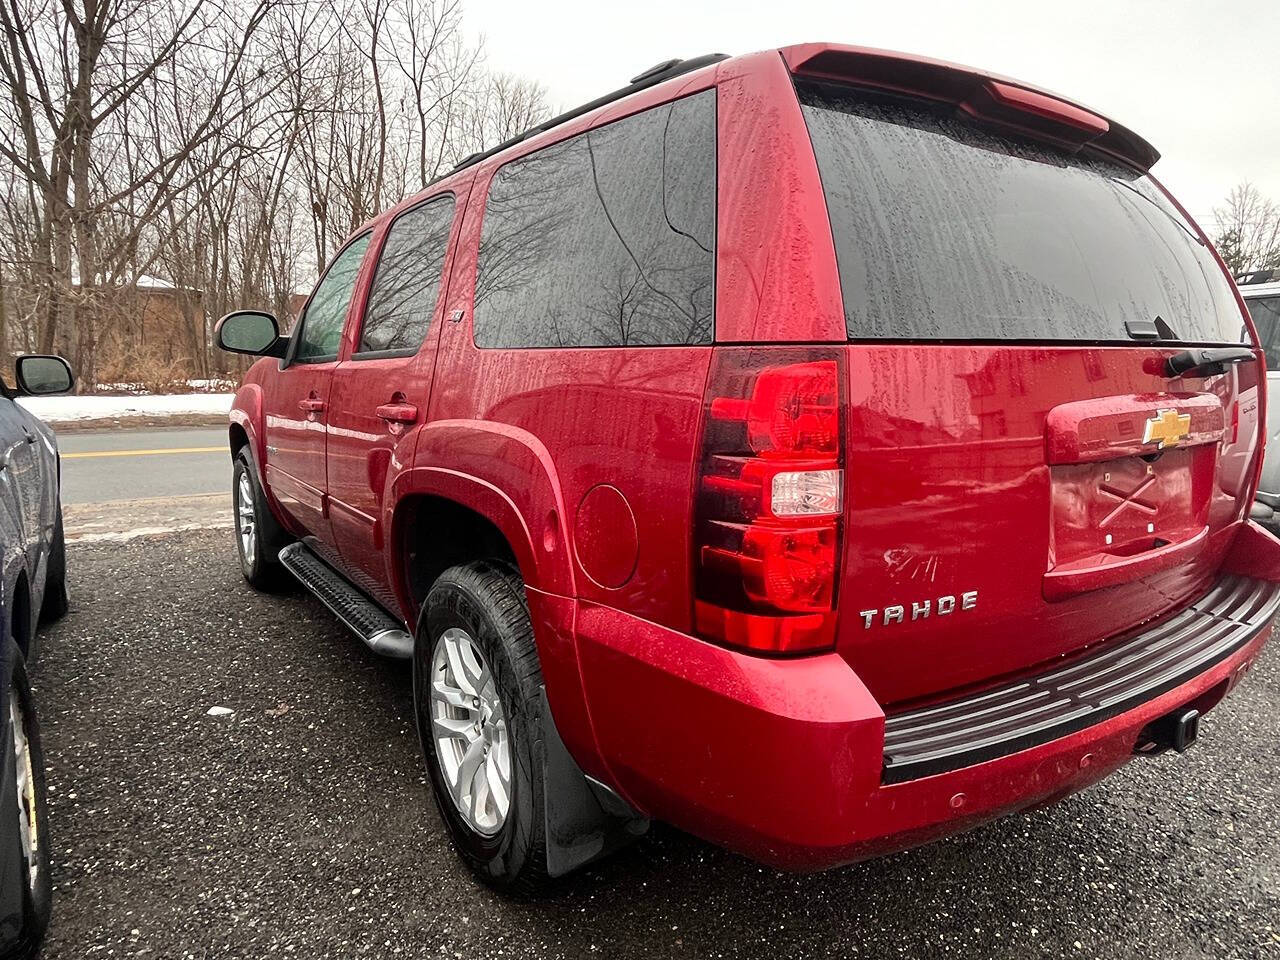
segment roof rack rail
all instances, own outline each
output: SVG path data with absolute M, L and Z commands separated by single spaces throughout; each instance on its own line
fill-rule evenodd
M 652 76 L 659 74 L 678 66 L 681 62 L 680 58 L 676 58 L 661 62 L 651 67 L 630 79 L 629 84 L 636 84 L 648 79 Z
M 619 99 L 672 78 L 727 59 L 728 55 L 716 53 L 683 60 L 675 59 L 662 62 L 637 75 L 628 85 L 559 115 L 531 128 L 512 138 L 485 151 L 471 154 L 460 161 L 452 170 L 456 171 L 477 163 L 530 137 L 562 124 Z

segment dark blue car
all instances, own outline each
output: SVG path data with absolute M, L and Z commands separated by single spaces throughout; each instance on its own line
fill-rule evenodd
M 0 784 L 0 960 L 24 960 L 37 954 L 51 915 L 50 851 L 45 778 L 38 723 L 27 671 L 28 659 L 33 656 L 36 622 L 55 619 L 67 610 L 68 599 L 60 497 L 59 458 L 54 434 L 37 418 L 14 402 L 17 395 L 43 395 L 64 392 L 73 386 L 67 362 L 58 357 L 24 356 L 17 361 L 15 390 L 0 382 L 0 588 Z
M 38 724 L 23 653 L 11 636 L 4 647 L 3 682 L 0 686 L 0 724 L 4 725 L 0 743 L 3 770 L 0 779 L 0 959 L 21 960 L 36 955 L 49 920 L 51 907 L 50 850 L 47 823 L 46 785 Z

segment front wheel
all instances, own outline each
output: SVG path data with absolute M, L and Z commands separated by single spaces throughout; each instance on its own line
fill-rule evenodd
M 415 716 L 438 807 L 460 855 L 481 880 L 494 887 L 529 896 L 548 884 L 543 773 L 533 752 L 542 722 L 541 673 L 523 586 L 519 576 L 497 563 L 479 562 L 448 569 L 433 584 L 422 610 L 414 654 L 414 692 Z
M 279 589 L 285 581 L 285 573 L 278 560 L 283 534 L 273 515 L 257 482 L 253 465 L 246 450 L 242 448 L 235 456 L 233 472 L 233 510 L 238 554 L 243 575 L 246 581 L 257 590 L 272 591 Z
M 0 795 L 6 798 L 4 815 L 12 825 L 16 820 L 16 843 L 5 847 L 13 852 L 18 863 L 11 875 L 22 877 L 23 912 L 15 956 L 25 958 L 35 956 L 47 928 L 51 912 L 50 844 L 47 813 L 47 792 L 39 729 L 23 656 L 16 643 L 9 641 L 8 648 L 10 668 L 8 714 L 10 741 L 4 748 L 12 750 L 11 762 L 5 766 L 12 772 Z

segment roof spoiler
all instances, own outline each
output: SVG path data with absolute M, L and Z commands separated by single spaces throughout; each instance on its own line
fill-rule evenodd
M 1161 156 L 1150 143 L 1128 129 L 1088 109 L 1055 94 L 963 66 L 884 50 L 822 44 L 810 44 L 785 48 L 780 52 L 792 73 L 818 79 L 833 79 L 953 104 L 963 113 L 999 127 L 1076 152 L 1088 145 L 1108 153 L 1146 172 Z

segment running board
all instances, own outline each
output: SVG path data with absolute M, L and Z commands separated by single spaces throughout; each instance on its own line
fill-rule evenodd
M 278 561 L 375 652 L 391 658 L 410 659 L 413 653 L 414 639 L 392 616 L 321 559 L 302 542 L 294 542 L 280 550 Z

